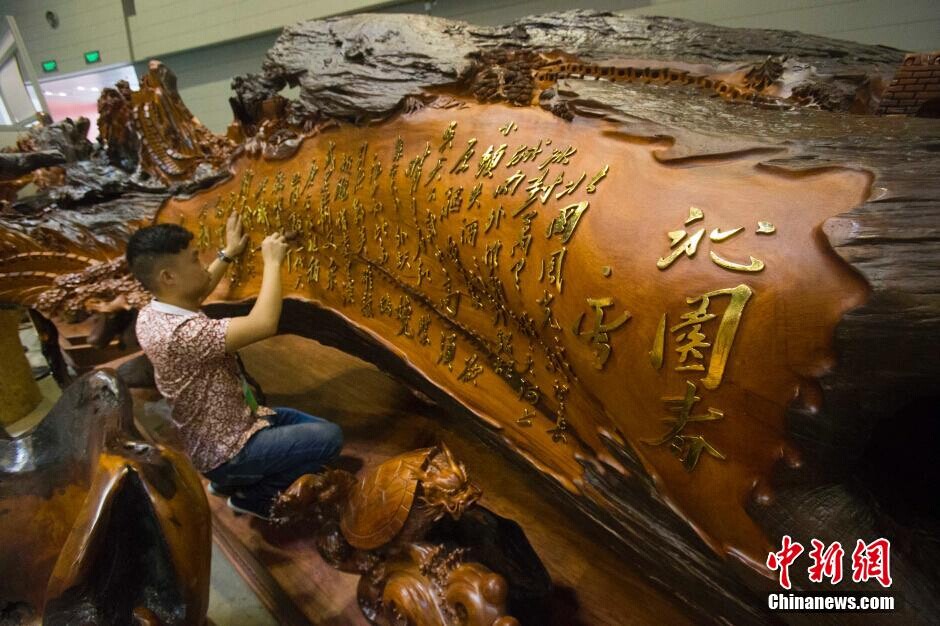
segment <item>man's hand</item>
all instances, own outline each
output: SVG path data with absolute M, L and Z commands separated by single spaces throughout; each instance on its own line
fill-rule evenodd
M 288 247 L 285 237 L 280 233 L 273 233 L 264 239 L 261 246 L 263 260 L 265 265 L 272 265 L 276 267 L 280 266 L 284 260 Z
M 225 255 L 231 258 L 235 258 L 241 254 L 246 248 L 248 241 L 248 235 L 243 233 L 242 221 L 240 215 L 233 213 L 226 222 L 226 245 L 224 251 Z
M 285 259 L 288 247 L 285 237 L 279 233 L 274 233 L 265 238 L 261 245 L 264 267 L 260 289 L 255 303 L 247 316 L 232 318 L 227 330 L 225 340 L 227 352 L 232 353 L 245 346 L 276 334 L 282 306 L 281 265 Z
M 244 252 L 248 242 L 248 235 L 244 234 L 240 216 L 233 213 L 226 222 L 226 247 L 220 252 L 229 259 L 215 258 L 208 268 L 210 278 L 201 297 L 200 301 L 214 291 L 228 267 L 231 261 Z

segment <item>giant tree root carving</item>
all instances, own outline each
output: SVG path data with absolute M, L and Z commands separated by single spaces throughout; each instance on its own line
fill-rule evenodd
M 242 143 L 226 161 L 207 147 L 186 151 L 178 164 L 162 158 L 172 146 L 149 131 L 136 148 L 118 131 L 127 94 L 111 93 L 110 157 L 164 167 L 143 187 L 142 177 L 99 167 L 106 159 L 70 161 L 89 147 L 67 150 L 66 182 L 0 216 L 5 298 L 32 305 L 60 273 L 21 253 L 53 251 L 104 260 L 116 255 L 131 229 L 153 217 L 192 228 L 208 262 L 227 216 L 237 211 L 257 239 L 274 228 L 297 234 L 283 277 L 288 298 L 281 327 L 364 357 L 420 388 L 453 415 L 471 418 L 491 445 L 520 457 L 613 535 L 613 546 L 698 614 L 736 623 L 766 622 L 765 593 L 778 588 L 765 558 L 788 532 L 850 545 L 893 528 L 900 539 L 891 561 L 904 585 L 894 588 L 901 616 L 937 609 L 937 545 L 911 539 L 936 534 L 938 514 L 916 496 L 901 505 L 897 493 L 926 493 L 936 481 L 929 463 L 933 423 L 922 418 L 939 381 L 934 357 L 940 351 L 938 129 L 934 120 L 868 115 L 906 90 L 911 78 L 885 88 L 902 61 L 907 74 L 931 72 L 937 55 L 908 56 L 897 50 L 780 31 L 722 28 L 672 19 L 576 11 L 522 19 L 506 27 L 488 28 L 424 16 L 354 15 L 286 27 L 258 73 L 234 79 L 232 138 Z M 239 310 L 258 293 L 260 260 L 248 255 L 213 296 L 215 311 Z M 202 136 L 180 106 L 156 121 L 197 141 Z M 190 171 L 202 192 L 157 203 L 185 185 Z M 231 168 L 226 180 L 201 175 L 214 164 Z M 928 99 L 913 110 L 883 112 L 930 114 L 936 102 Z M 295 101 L 280 94 L 287 85 L 300 87 Z M 171 85 L 170 75 L 157 73 L 149 83 Z M 45 131 L 70 135 L 67 125 Z M 58 148 L 51 138 L 36 149 Z M 815 587 L 803 574 L 798 587 Z

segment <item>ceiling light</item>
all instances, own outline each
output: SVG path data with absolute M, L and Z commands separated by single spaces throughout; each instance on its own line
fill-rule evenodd
M 50 96 L 54 95 L 54 93 L 50 91 L 45 91 L 42 93 L 46 96 Z
M 58 94 L 56 95 L 63 97 L 67 96 L 67 93 L 65 92 L 58 92 Z
M 83 86 L 78 86 L 75 88 L 79 91 L 85 91 L 85 87 Z

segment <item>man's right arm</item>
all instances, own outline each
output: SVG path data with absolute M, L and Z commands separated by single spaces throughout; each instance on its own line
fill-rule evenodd
M 280 268 L 288 247 L 282 234 L 276 233 L 267 237 L 261 245 L 264 264 L 262 283 L 256 302 L 247 316 L 232 318 L 225 335 L 225 350 L 231 354 L 248 345 L 276 334 L 282 306 L 282 292 Z

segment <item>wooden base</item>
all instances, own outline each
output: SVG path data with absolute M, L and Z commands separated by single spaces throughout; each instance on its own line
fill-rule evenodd
M 245 365 L 266 391 L 269 406 L 290 406 L 334 421 L 343 427 L 345 446 L 339 465 L 353 472 L 405 451 L 444 440 L 458 458 L 465 462 L 470 476 L 483 490 L 482 504 L 498 514 L 518 522 L 549 571 L 555 585 L 547 623 L 568 626 L 604 624 L 692 623 L 694 617 L 650 582 L 612 547 L 609 538 L 596 524 L 560 500 L 533 471 L 486 447 L 466 424 L 456 421 L 371 365 L 343 353 L 296 336 L 277 336 L 241 351 Z M 332 569 L 318 556 L 309 531 L 276 527 L 256 519 L 232 514 L 223 499 L 210 496 L 215 540 L 281 624 L 366 625 L 357 605 L 355 593 L 358 577 Z M 136 402 L 135 411 L 141 414 L 143 402 Z
M 33 375 L 19 339 L 18 330 L 19 322 L 22 317 L 22 310 L 17 308 L 0 308 L 0 399 L 0 426 L 7 426 L 23 418 L 39 405 L 42 395 Z

